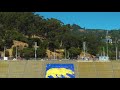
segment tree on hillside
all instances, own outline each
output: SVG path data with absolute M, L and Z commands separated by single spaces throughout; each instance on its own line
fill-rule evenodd
M 74 59 L 72 58 L 77 59 L 77 56 L 80 55 L 81 50 L 78 48 L 72 47 L 67 51 L 69 51 L 69 55 L 71 59 Z
M 35 56 L 34 52 L 34 48 L 25 48 L 20 52 L 20 56 L 23 58 L 27 59 L 27 60 L 31 58 L 34 58 L 34 54 Z

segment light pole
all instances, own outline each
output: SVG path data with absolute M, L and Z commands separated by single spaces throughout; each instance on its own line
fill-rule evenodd
M 66 47 L 65 49 L 65 60 L 66 58 Z
M 118 52 L 117 47 L 116 45 L 116 61 L 118 56 L 117 57 L 117 52 L 118 54 L 117 50 Z
M 35 61 L 37 57 L 36 50 L 37 52 L 37 42 L 35 42 Z
M 84 57 L 85 59 L 85 55 L 86 45 L 85 47 L 86 43 L 87 42 L 83 42 L 83 47 L 84 53 Z
M 105 56 L 105 51 L 103 46 L 103 56 Z
M 106 41 L 107 53 L 107 58 L 108 56 L 108 44 L 109 40 L 108 35 L 108 31 L 107 29 L 106 36 Z
M 107 41 L 107 58 L 108 56 L 108 39 Z
M 17 59 L 17 45 L 16 47 L 16 61 Z
M 68 56 L 67 56 L 69 60 L 69 50 L 68 52 Z
M 119 52 L 119 60 L 120 58 L 120 50 Z
M 116 49 L 116 60 L 118 60 L 118 45 L 117 45 L 119 41 L 116 37 L 115 39 L 115 43 Z
M 54 61 L 55 59 L 55 48 L 54 50 Z
M 4 45 L 4 55 L 3 59 L 5 56 L 5 49 L 6 49 Z
M 4 50 L 3 61 L 5 56 L 5 51 L 6 47 L 5 46 L 6 46 L 5 41 L 3 38 L 2 41 L 4 43 Z

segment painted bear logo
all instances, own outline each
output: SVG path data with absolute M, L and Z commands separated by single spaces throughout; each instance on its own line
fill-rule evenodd
M 54 78 L 70 78 L 74 77 L 74 72 L 72 70 L 65 68 L 52 68 L 48 70 L 47 70 L 46 74 L 46 78 L 51 78 L 49 77 Z

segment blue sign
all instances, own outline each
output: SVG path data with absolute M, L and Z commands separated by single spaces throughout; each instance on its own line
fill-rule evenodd
M 74 69 L 74 65 L 72 64 L 47 64 L 46 67 L 46 78 L 75 78 Z

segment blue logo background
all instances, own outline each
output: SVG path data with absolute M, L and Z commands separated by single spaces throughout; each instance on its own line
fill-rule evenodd
M 72 64 L 47 64 L 46 67 L 46 74 L 48 70 L 49 71 L 51 69 L 57 68 L 57 69 L 61 68 L 65 68 L 67 70 L 72 70 L 70 71 L 74 72 L 74 65 Z M 66 72 L 67 74 L 66 75 L 70 77 L 68 78 L 75 78 L 75 75 L 74 74 L 70 74 Z M 55 78 L 51 75 L 49 76 L 47 77 L 49 78 Z M 60 79 L 61 78 L 65 78 L 65 76 L 61 75 Z M 57 76 L 57 73 L 56 74 Z

